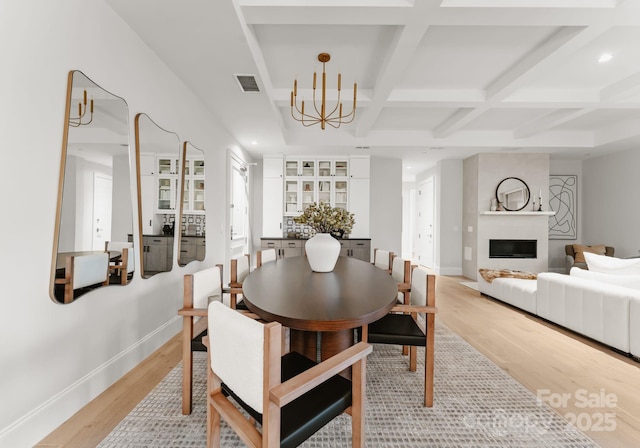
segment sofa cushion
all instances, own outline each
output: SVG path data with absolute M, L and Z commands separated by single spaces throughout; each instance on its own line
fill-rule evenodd
M 573 267 L 570 272 L 571 277 L 583 278 L 603 282 L 609 284 L 631 288 L 640 290 L 640 275 L 631 275 L 611 274 L 589 270 L 581 269 L 578 267 Z
M 577 263 L 581 263 L 586 261 L 585 258 L 584 253 L 592 253 L 601 255 L 605 255 L 606 251 L 606 248 L 604 244 L 590 246 L 577 244 L 573 244 L 573 248 L 575 253 L 574 261 Z
M 589 270 L 596 272 L 619 275 L 640 275 L 640 258 L 628 259 L 623 259 L 585 252 L 584 255 Z

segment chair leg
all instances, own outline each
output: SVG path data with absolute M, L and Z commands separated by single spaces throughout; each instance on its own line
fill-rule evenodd
M 364 406 L 366 382 L 366 361 L 364 360 L 355 363 L 352 367 L 352 405 L 351 409 L 352 431 L 352 448 L 365 448 L 365 425 Z
M 409 370 L 413 372 L 416 371 L 417 365 L 417 347 L 415 346 L 410 346 L 409 349 L 409 361 L 410 367 L 409 365 Z
M 193 360 L 193 356 L 191 348 L 191 343 L 193 336 L 193 317 L 184 317 L 182 341 L 183 368 L 182 389 L 182 412 L 185 416 L 191 414 L 192 408 L 192 382 Z
M 433 407 L 434 383 L 434 361 L 435 339 L 435 314 L 427 314 L 427 321 L 425 355 L 425 406 L 429 407 Z
M 218 413 L 213 405 L 211 397 L 212 390 L 214 389 L 213 384 L 214 381 L 209 359 L 208 358 L 207 377 L 207 448 L 220 448 L 221 418 L 220 414 Z

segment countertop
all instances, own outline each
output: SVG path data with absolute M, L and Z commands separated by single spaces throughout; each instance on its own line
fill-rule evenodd
M 261 240 L 291 240 L 295 241 L 300 240 L 307 240 L 311 237 L 307 238 L 303 238 L 277 237 L 261 237 Z M 371 238 L 336 238 L 339 240 L 371 240 Z

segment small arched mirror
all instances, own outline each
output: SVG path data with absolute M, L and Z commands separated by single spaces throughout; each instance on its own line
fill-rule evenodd
M 68 76 L 67 95 L 63 140 L 50 292 L 50 296 L 55 302 L 68 303 L 97 288 L 112 284 L 125 285 L 131 281 L 135 267 L 135 259 L 132 239 L 133 227 L 130 180 L 128 107 L 125 100 L 110 93 L 97 85 L 80 71 L 71 71 Z
M 173 254 L 176 213 L 180 198 L 178 194 L 180 147 L 180 140 L 177 134 L 166 130 L 159 126 L 146 114 L 140 113 L 135 116 L 135 132 L 138 182 L 138 215 L 142 239 L 141 250 L 141 266 L 143 278 L 148 278 L 158 273 L 170 271 L 173 266 Z
M 205 257 L 205 164 L 204 151 L 196 147 L 187 141 L 183 143 L 182 164 L 182 198 L 180 212 L 180 218 L 176 227 L 176 232 L 180 229 L 178 244 L 179 255 L 178 260 L 179 265 L 183 266 L 192 261 L 203 261 Z
M 498 184 L 495 195 L 498 202 L 505 211 L 519 211 L 524 209 L 528 205 L 530 198 L 530 191 L 528 186 L 524 181 L 519 178 L 513 177 L 507 177 Z

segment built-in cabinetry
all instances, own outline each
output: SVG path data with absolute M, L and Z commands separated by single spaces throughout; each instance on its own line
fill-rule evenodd
M 193 159 L 187 158 L 185 162 L 184 182 L 183 203 L 183 214 L 205 214 L 204 204 L 205 192 L 205 161 L 202 159 Z
M 281 236 L 283 232 L 283 216 L 298 216 L 312 203 L 325 202 L 334 207 L 347 209 L 355 214 L 356 224 L 351 234 L 352 237 L 369 237 L 369 173 L 370 161 L 369 156 L 329 157 L 286 157 L 280 156 L 266 156 L 263 160 L 263 236 Z
M 307 240 L 303 239 L 271 238 L 261 238 L 261 249 L 276 249 L 276 254 L 279 259 L 284 258 L 304 255 L 304 246 Z M 370 261 L 370 251 L 371 246 L 370 239 L 340 239 L 341 249 L 340 256 L 356 258 L 368 262 Z
M 304 246 L 305 240 L 297 239 L 286 239 L 279 238 L 275 239 L 261 239 L 261 249 L 276 249 L 276 254 L 278 259 L 297 256 L 302 256 L 304 253 Z
M 192 261 L 198 260 L 199 261 L 203 261 L 205 257 L 205 237 L 194 237 L 182 236 L 180 242 L 180 247 L 179 262 L 181 265 L 185 265 Z

